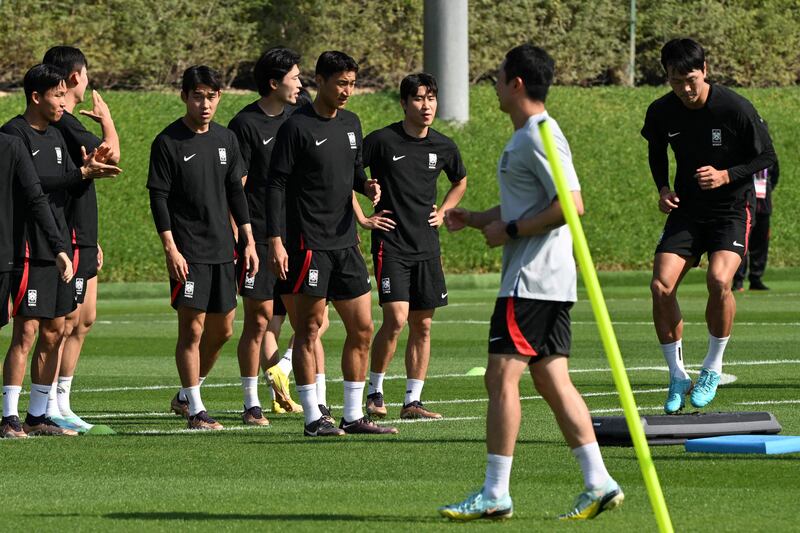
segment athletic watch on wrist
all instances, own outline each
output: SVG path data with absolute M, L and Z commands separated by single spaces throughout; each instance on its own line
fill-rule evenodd
M 513 239 L 517 238 L 518 234 L 518 227 L 516 221 L 517 220 L 514 220 L 509 222 L 506 226 L 505 230 L 508 235 L 511 239 Z

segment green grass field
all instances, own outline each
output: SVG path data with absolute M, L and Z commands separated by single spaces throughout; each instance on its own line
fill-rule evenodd
M 276 530 L 415 531 L 464 529 L 440 520 L 435 507 L 455 501 L 479 486 L 483 479 L 485 394 L 481 378 L 464 376 L 471 367 L 484 366 L 488 322 L 496 290 L 496 275 L 450 277 L 450 306 L 438 311 L 433 332 L 433 355 L 423 400 L 446 416 L 443 421 L 399 424 L 400 435 L 377 438 L 346 437 L 330 440 L 303 438 L 301 415 L 271 416 L 271 428 L 244 428 L 240 421 L 241 396 L 234 342 L 228 343 L 202 394 L 209 409 L 229 430 L 212 434 L 184 432 L 185 422 L 167 411 L 178 382 L 173 357 L 177 318 L 168 305 L 166 284 L 102 284 L 97 324 L 87 341 L 73 390 L 73 408 L 92 422 L 109 424 L 120 433 L 115 437 L 31 438 L 25 441 L 0 441 L 4 523 L 30 526 L 38 530 Z M 686 454 L 681 445 L 651 449 L 676 531 L 712 528 L 716 531 L 796 531 L 800 484 L 796 481 L 800 454 L 779 456 Z M 632 448 L 603 448 L 608 467 L 627 493 L 624 507 L 586 524 L 560 524 L 553 517 L 566 510 L 581 487 L 581 475 L 547 408 L 527 379 L 521 386 L 524 414 L 512 477 L 515 517 L 503 526 L 504 531 L 654 531 L 656 526 Z M 800 360 L 797 305 L 799 269 L 769 270 L 765 280 L 774 290 L 764 294 L 738 293 L 738 315 L 724 370 L 728 380 L 711 406 L 720 411 L 769 410 L 777 416 L 787 434 L 800 434 L 798 367 Z M 600 276 L 638 405 L 643 414 L 658 414 L 665 395 L 667 376 L 650 320 L 649 274 L 645 272 L 604 273 Z M 594 414 L 620 414 L 619 404 L 584 291 L 573 312 L 573 378 Z M 691 272 L 680 291 L 686 321 L 685 354 L 691 370 L 696 372 L 705 352 L 706 334 L 703 320 L 705 293 L 702 271 Z M 337 415 L 341 413 L 342 393 L 338 360 L 344 331 L 333 312 L 333 324 L 324 341 L 328 354 L 328 399 Z M 396 422 L 404 385 L 401 355 L 390 367 L 385 389 L 392 422 Z M 0 344 L 7 345 L 10 331 L 0 331 Z M 269 398 L 262 387 L 262 402 Z

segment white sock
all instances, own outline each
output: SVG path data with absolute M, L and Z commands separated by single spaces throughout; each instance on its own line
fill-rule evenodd
M 69 377 L 59 377 L 57 384 L 57 396 L 58 408 L 62 416 L 73 416 L 74 414 L 71 408 L 70 398 L 71 390 L 71 386 L 73 379 L 72 375 Z
M 179 390 L 178 397 L 179 400 L 184 402 L 189 401 L 184 389 L 183 388 Z M 200 376 L 202 377 L 199 377 L 198 387 L 202 385 L 206 377 Z
M 19 399 L 21 392 L 21 386 L 3 386 L 3 417 L 11 416 L 15 416 L 19 417 L 18 406 Z
M 303 408 L 305 423 L 307 425 L 317 420 L 323 416 L 319 408 L 319 403 L 317 397 L 317 384 L 313 383 L 312 384 L 302 385 L 297 385 L 296 388 L 300 402 Z
M 326 395 L 326 378 L 324 373 L 322 374 L 316 374 L 316 396 L 319 403 L 326 406 L 328 405 Z
M 708 351 L 703 363 L 703 367 L 712 370 L 717 373 L 720 374 L 722 370 L 722 362 L 724 351 L 729 340 L 730 336 L 719 338 L 709 334 Z
M 265 380 L 270 386 L 268 387 L 270 395 L 271 400 L 274 402 L 276 398 L 275 392 L 271 385 L 271 382 L 268 376 L 268 372 L 264 373 Z
M 424 380 L 407 379 L 406 392 L 405 394 L 404 405 L 407 405 L 415 401 L 420 401 L 422 391 L 424 384 Z
M 47 402 L 52 385 L 48 384 L 44 385 L 31 383 L 31 389 L 30 400 L 28 409 L 28 413 L 32 416 L 41 416 L 46 414 Z
M 603 487 L 610 477 L 605 465 L 597 442 L 594 442 L 572 449 L 572 453 L 578 461 L 583 474 L 585 487 L 589 490 L 595 490 Z
M 58 407 L 57 394 L 58 383 L 54 382 L 51 386 L 48 396 L 47 404 L 45 413 L 48 418 L 61 417 L 61 414 Z
M 485 481 L 482 490 L 483 498 L 492 499 L 497 499 L 509 493 L 510 476 L 513 459 L 513 456 L 505 456 L 493 454 L 487 454 L 487 461 Z
M 383 382 L 385 377 L 385 373 L 379 373 L 370 371 L 369 376 L 369 383 L 368 394 L 373 394 L 377 392 L 383 393 Z
M 257 389 L 258 377 L 240 377 L 243 391 L 243 397 L 245 410 L 255 406 L 261 407 L 260 401 L 259 401 Z
M 362 408 L 363 400 L 363 394 L 365 383 L 363 382 L 344 381 L 344 408 L 343 417 L 346 422 L 353 422 L 360 419 L 364 416 Z
M 689 377 L 684 367 L 682 340 L 678 340 L 672 343 L 660 344 L 661 348 L 669 369 L 670 376 L 679 379 L 686 379 Z
M 289 347 L 277 364 L 287 377 L 292 373 L 292 357 L 293 349 Z
M 193 416 L 206 409 L 202 401 L 200 391 L 200 385 L 184 388 L 182 390 L 189 403 L 189 415 Z

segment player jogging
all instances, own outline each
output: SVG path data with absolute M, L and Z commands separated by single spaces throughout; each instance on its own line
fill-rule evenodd
M 74 374 L 84 341 L 95 320 L 97 304 L 97 272 L 102 267 L 103 255 L 98 240 L 98 213 L 96 189 L 93 180 L 88 180 L 81 186 L 72 188 L 67 198 L 68 224 L 73 241 L 73 253 L 75 273 L 75 297 L 78 308 L 66 317 L 65 335 L 56 383 L 51 390 L 47 413 L 50 418 L 60 425 L 82 432 L 88 431 L 93 426 L 84 421 L 71 410 L 70 394 Z M 119 139 L 108 107 L 98 92 L 92 91 L 93 109 L 80 112 L 100 124 L 102 132 L 102 140 L 87 130 L 72 113 L 76 105 L 83 101 L 89 81 L 87 73 L 88 63 L 84 55 L 79 49 L 67 46 L 56 46 L 47 51 L 41 62 L 54 65 L 65 72 L 67 89 L 65 109 L 61 119 L 53 124 L 62 134 L 66 143 L 69 156 L 77 167 L 82 164 L 81 148 L 90 152 L 101 146 L 109 150 L 105 161 L 114 165 L 119 163 Z
M 686 395 L 691 391 L 690 402 L 695 407 L 704 407 L 714 399 L 721 376 L 723 354 L 731 334 L 736 305 L 731 289 L 733 278 L 747 250 L 754 203 L 752 174 L 775 165 L 776 157 L 766 126 L 750 102 L 726 87 L 707 82 L 705 53 L 701 45 L 691 39 L 676 39 L 664 44 L 660 58 L 672 90 L 649 106 L 641 134 L 648 140 L 650 169 L 660 196 L 658 205 L 661 211 L 668 214 L 662 235 L 656 248 L 651 286 L 654 324 L 670 374 L 670 387 L 664 409 L 666 413 L 676 413 L 684 407 Z M 704 253 L 708 254 L 707 284 L 709 295 L 705 315 L 709 334 L 708 349 L 700 374 L 694 386 L 685 369 L 682 344 L 683 321 L 677 298 L 677 290 L 684 276 L 699 260 Z M 672 147 L 676 163 L 674 190 L 670 189 L 667 145 Z
M 363 392 L 373 327 L 371 315 L 370 281 L 365 262 L 359 251 L 352 204 L 352 191 L 363 193 L 375 203 L 379 200 L 380 189 L 375 180 L 367 180 L 362 164 L 362 131 L 358 116 L 343 109 L 354 89 L 358 66 L 354 59 L 342 52 L 329 51 L 321 54 L 316 64 L 315 75 L 318 91 L 315 101 L 297 110 L 281 127 L 278 133 L 269 172 L 268 232 L 270 237 L 270 267 L 285 283 L 290 294 L 284 295 L 295 332 L 293 365 L 298 394 L 305 416 L 304 434 L 308 436 L 333 436 L 348 433 L 397 433 L 396 429 L 377 425 L 362 413 Z M 342 354 L 342 369 L 344 380 L 344 411 L 339 429 L 335 425 L 327 408 L 318 401 L 315 376 L 317 366 L 314 348 L 323 319 L 327 299 L 332 301 L 344 324 L 347 333 Z M 284 225 L 280 218 L 285 200 L 286 247 L 282 242 L 281 231 Z
M 171 303 L 178 313 L 178 336 L 176 350 L 176 361 L 183 392 L 188 401 L 188 429 L 219 430 L 223 426 L 209 416 L 201 399 L 200 386 L 214 365 L 222 347 L 233 333 L 233 320 L 237 303 L 234 264 L 234 237 L 229 218 L 230 212 L 239 228 L 239 236 L 246 244 L 240 259 L 250 277 L 257 275 L 258 261 L 242 181 L 245 171 L 235 134 L 212 121 L 221 96 L 221 83 L 218 73 L 206 66 L 192 66 L 182 74 L 181 97 L 186 106 L 186 114 L 165 128 L 155 139 L 151 148 L 149 176 L 147 184 L 154 221 L 164 247 L 171 288 Z
M 383 382 L 386 371 L 394 355 L 400 333 L 408 322 L 409 332 L 405 358 L 407 380 L 405 396 L 400 418 L 441 418 L 440 414 L 427 410 L 421 402 L 421 394 L 430 357 L 430 331 L 435 308 L 447 305 L 447 290 L 441 262 L 438 230 L 443 221 L 446 210 L 456 207 L 466 191 L 467 184 L 466 173 L 459 150 L 452 140 L 430 127 L 436 115 L 438 86 L 434 77 L 424 72 L 405 77 L 400 84 L 400 103 L 404 113 L 404 119 L 368 135 L 364 141 L 364 164 L 381 186 L 381 199 L 376 208 L 376 214 L 365 224 L 372 228 L 372 249 L 374 270 L 384 319 L 373 341 L 366 410 L 368 415 L 383 418 L 387 415 L 383 394 Z M 437 208 L 437 179 L 443 171 L 451 183 L 440 207 Z
M 504 245 L 501 284 L 489 331 L 489 358 L 485 381 L 489 396 L 487 419 L 487 462 L 485 482 L 482 488 L 461 502 L 440 508 L 440 514 L 453 520 L 504 519 L 514 514 L 509 489 L 510 470 L 521 417 L 519 384 L 522 374 L 529 369 L 536 389 L 549 405 L 564 436 L 583 472 L 585 491 L 579 495 L 572 510 L 559 517 L 563 519 L 589 519 L 622 503 L 624 496 L 619 486 L 606 470 L 595 436 L 587 406 L 571 381 L 568 370 L 571 336 L 569 311 L 576 299 L 576 269 L 573 257 L 571 236 L 565 221 L 538 128 L 539 121 L 547 120 L 553 130 L 562 164 L 579 213 L 583 214 L 583 204 L 568 142 L 545 108 L 547 92 L 553 80 L 554 62 L 543 49 L 526 44 L 510 50 L 500 66 L 496 88 L 501 110 L 509 114 L 515 130 L 500 158 L 497 171 L 501 204 L 483 212 L 473 212 L 458 208 L 446 212 L 447 228 L 456 231 L 468 226 L 482 230 L 489 246 Z

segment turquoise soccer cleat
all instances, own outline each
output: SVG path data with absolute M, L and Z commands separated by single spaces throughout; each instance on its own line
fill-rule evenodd
M 691 405 L 697 408 L 701 408 L 707 406 L 715 397 L 716 393 L 721 377 L 719 373 L 709 369 L 703 368 L 695 385 L 690 396 Z
M 441 507 L 438 510 L 441 515 L 455 521 L 468 521 L 480 519 L 501 520 L 511 518 L 513 514 L 513 504 L 509 494 L 507 494 L 497 499 L 490 499 L 484 498 L 481 489 L 467 497 L 464 501 L 457 503 Z
M 668 414 L 673 414 L 683 409 L 685 405 L 685 398 L 692 388 L 692 382 L 690 378 L 682 379 L 671 377 L 670 380 L 670 384 L 666 401 L 664 405 L 664 411 Z
M 583 491 L 577 498 L 572 510 L 557 517 L 561 520 L 585 520 L 592 519 L 604 511 L 615 509 L 622 505 L 624 498 L 624 494 L 617 482 L 610 478 L 602 489 Z

